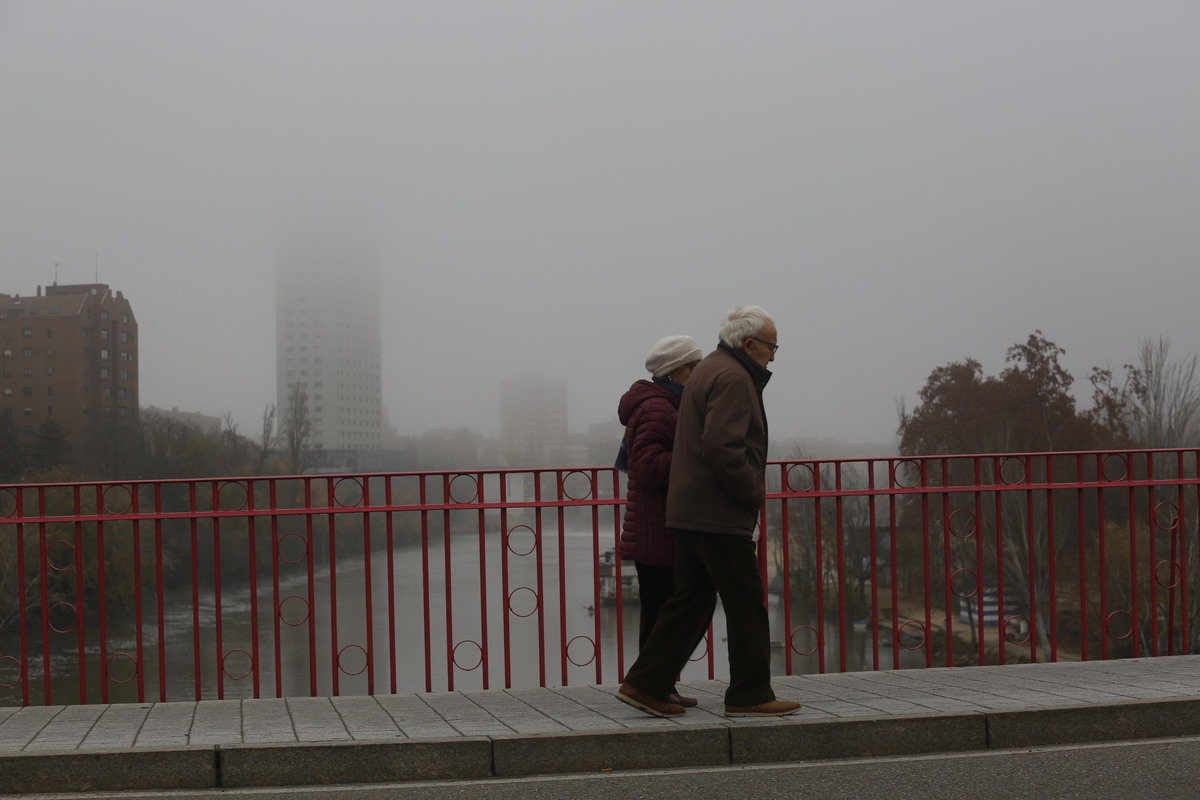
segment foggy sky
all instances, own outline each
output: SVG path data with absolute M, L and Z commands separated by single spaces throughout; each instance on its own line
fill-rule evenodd
M 1139 337 L 1170 337 L 1174 356 L 1199 352 L 1200 223 L 1200 4 L 1186 0 L 1022 0 L 1000 3 L 779 0 L 775 2 L 490 0 L 213 2 L 0 0 L 0 292 L 32 293 L 41 284 L 101 281 L 126 294 L 139 321 L 141 404 L 233 416 L 252 435 L 264 405 L 274 402 L 275 211 L 298 186 L 335 182 L 373 205 L 381 266 L 385 408 L 402 434 L 449 426 L 498 434 L 500 381 L 510 371 L 567 378 L 572 432 L 609 419 L 657 338 L 686 332 L 711 350 L 720 320 L 733 304 L 759 303 L 776 318 L 781 346 L 766 399 L 773 437 L 894 444 L 898 396 L 911 407 L 932 368 L 971 356 L 995 375 L 1008 348 L 1038 329 L 1058 345 L 1084 399 L 1089 368 L 1133 361 Z

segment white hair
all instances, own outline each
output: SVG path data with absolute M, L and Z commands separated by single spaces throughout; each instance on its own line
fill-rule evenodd
M 719 339 L 724 344 L 733 349 L 739 349 L 746 339 L 757 336 L 771 320 L 770 315 L 760 307 L 752 305 L 747 305 L 732 309 L 728 314 L 720 329 Z

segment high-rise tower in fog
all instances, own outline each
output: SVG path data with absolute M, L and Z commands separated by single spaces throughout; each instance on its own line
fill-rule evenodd
M 379 264 L 371 215 L 355 205 L 331 198 L 328 202 L 292 203 L 282 215 L 277 244 L 276 327 L 277 409 L 282 421 L 296 392 L 304 398 L 311 425 L 310 448 L 332 453 L 380 448 L 383 431 Z

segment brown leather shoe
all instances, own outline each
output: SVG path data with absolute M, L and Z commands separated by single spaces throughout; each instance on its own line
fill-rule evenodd
M 740 707 L 730 706 L 725 706 L 725 717 L 761 717 L 784 716 L 797 713 L 802 707 L 799 703 L 788 701 L 774 700 L 769 702 L 751 706 Z
M 685 708 L 690 708 L 698 705 L 698 700 L 695 698 L 684 696 L 676 692 L 667 695 L 667 700 L 671 703 L 673 703 Z
M 648 693 L 634 687 L 627 683 L 623 683 L 616 694 L 617 698 L 627 704 L 652 715 L 665 718 L 682 716 L 685 712 L 684 708 L 678 704 L 659 699 Z

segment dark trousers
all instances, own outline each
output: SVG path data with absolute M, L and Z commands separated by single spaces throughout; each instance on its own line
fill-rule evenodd
M 652 565 L 635 562 L 639 585 L 640 618 L 639 623 L 639 650 L 644 648 L 660 611 L 675 590 L 674 573 L 674 565 Z
M 660 611 L 652 631 L 626 676 L 626 682 L 659 698 L 665 698 L 673 689 L 674 683 L 709 624 L 719 595 L 726 616 L 729 652 L 730 680 L 724 699 L 727 706 L 751 706 L 775 700 L 770 681 L 770 642 L 769 619 L 764 602 L 765 593 L 758 567 L 755 542 L 744 536 L 672 530 L 676 542 L 675 591 Z

